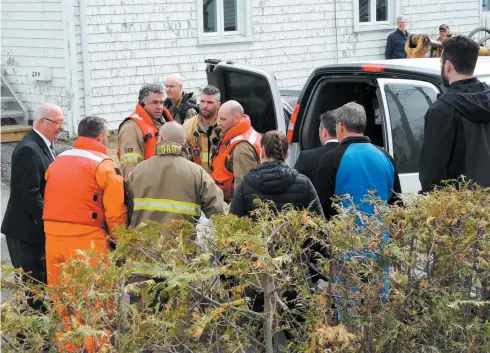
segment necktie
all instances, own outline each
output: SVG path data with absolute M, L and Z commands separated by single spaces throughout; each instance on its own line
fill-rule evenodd
M 56 153 L 54 148 L 52 144 L 51 143 L 49 147 L 53 157 L 53 160 L 56 156 Z

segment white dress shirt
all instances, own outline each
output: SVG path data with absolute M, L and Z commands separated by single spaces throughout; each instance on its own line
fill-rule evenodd
M 326 141 L 324 145 L 328 144 L 326 143 L 336 142 L 338 143 L 338 140 L 336 139 L 331 139 L 327 141 L 327 142 Z

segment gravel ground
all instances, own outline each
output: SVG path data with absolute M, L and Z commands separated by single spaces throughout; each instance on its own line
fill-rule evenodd
M 10 174 L 11 170 L 11 156 L 18 142 L 14 142 L 10 143 L 2 143 L 1 146 L 1 190 L 9 187 L 11 178 Z M 59 139 L 54 143 L 57 154 L 61 153 L 66 150 L 71 148 L 73 146 L 74 140 L 66 139 Z M 109 139 L 108 154 L 117 163 L 117 135 L 110 135 Z

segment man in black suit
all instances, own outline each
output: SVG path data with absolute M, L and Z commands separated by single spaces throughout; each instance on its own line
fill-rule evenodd
M 1 228 L 1 232 L 6 235 L 6 240 L 12 264 L 16 268 L 22 268 L 26 272 L 30 272 L 30 276 L 39 281 L 46 283 L 45 247 L 45 235 L 42 217 L 43 213 L 45 183 L 45 173 L 49 165 L 55 158 L 53 143 L 57 136 L 63 129 L 63 123 L 64 119 L 62 111 L 58 106 L 50 103 L 43 103 L 37 107 L 33 117 L 34 127 L 17 145 L 12 155 L 10 196 Z
M 333 111 L 328 111 L 320 116 L 320 120 L 319 135 L 322 146 L 311 150 L 302 151 L 299 156 L 294 167 L 298 172 L 307 176 L 312 182 L 315 180 L 316 174 L 319 164 L 319 162 L 324 154 L 332 150 L 338 146 L 338 142 L 336 138 L 336 124 L 335 117 L 331 112 Z

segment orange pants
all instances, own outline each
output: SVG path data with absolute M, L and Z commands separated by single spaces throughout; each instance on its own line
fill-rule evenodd
M 108 239 L 106 234 L 101 228 L 100 231 L 78 236 L 59 236 L 46 233 L 46 260 L 47 280 L 48 286 L 54 286 L 62 284 L 60 280 L 61 268 L 61 264 L 65 263 L 71 258 L 76 258 L 83 259 L 83 256 L 77 254 L 76 250 L 87 251 L 91 249 L 91 243 L 93 242 L 98 256 L 109 251 Z M 64 322 L 64 328 L 65 332 L 71 331 L 72 324 L 68 308 L 60 304 L 56 304 L 56 297 L 52 298 L 55 307 Z M 90 353 L 96 352 L 97 347 L 104 344 L 104 339 L 96 340 L 92 337 L 87 337 L 84 343 L 85 349 Z M 61 343 L 60 337 L 63 336 L 61 332 L 57 333 L 58 342 L 58 346 L 66 351 L 76 351 L 76 348 L 70 344 Z M 76 313 L 71 313 L 79 324 L 83 324 L 83 320 Z M 91 266 L 96 266 L 97 258 L 91 260 Z

